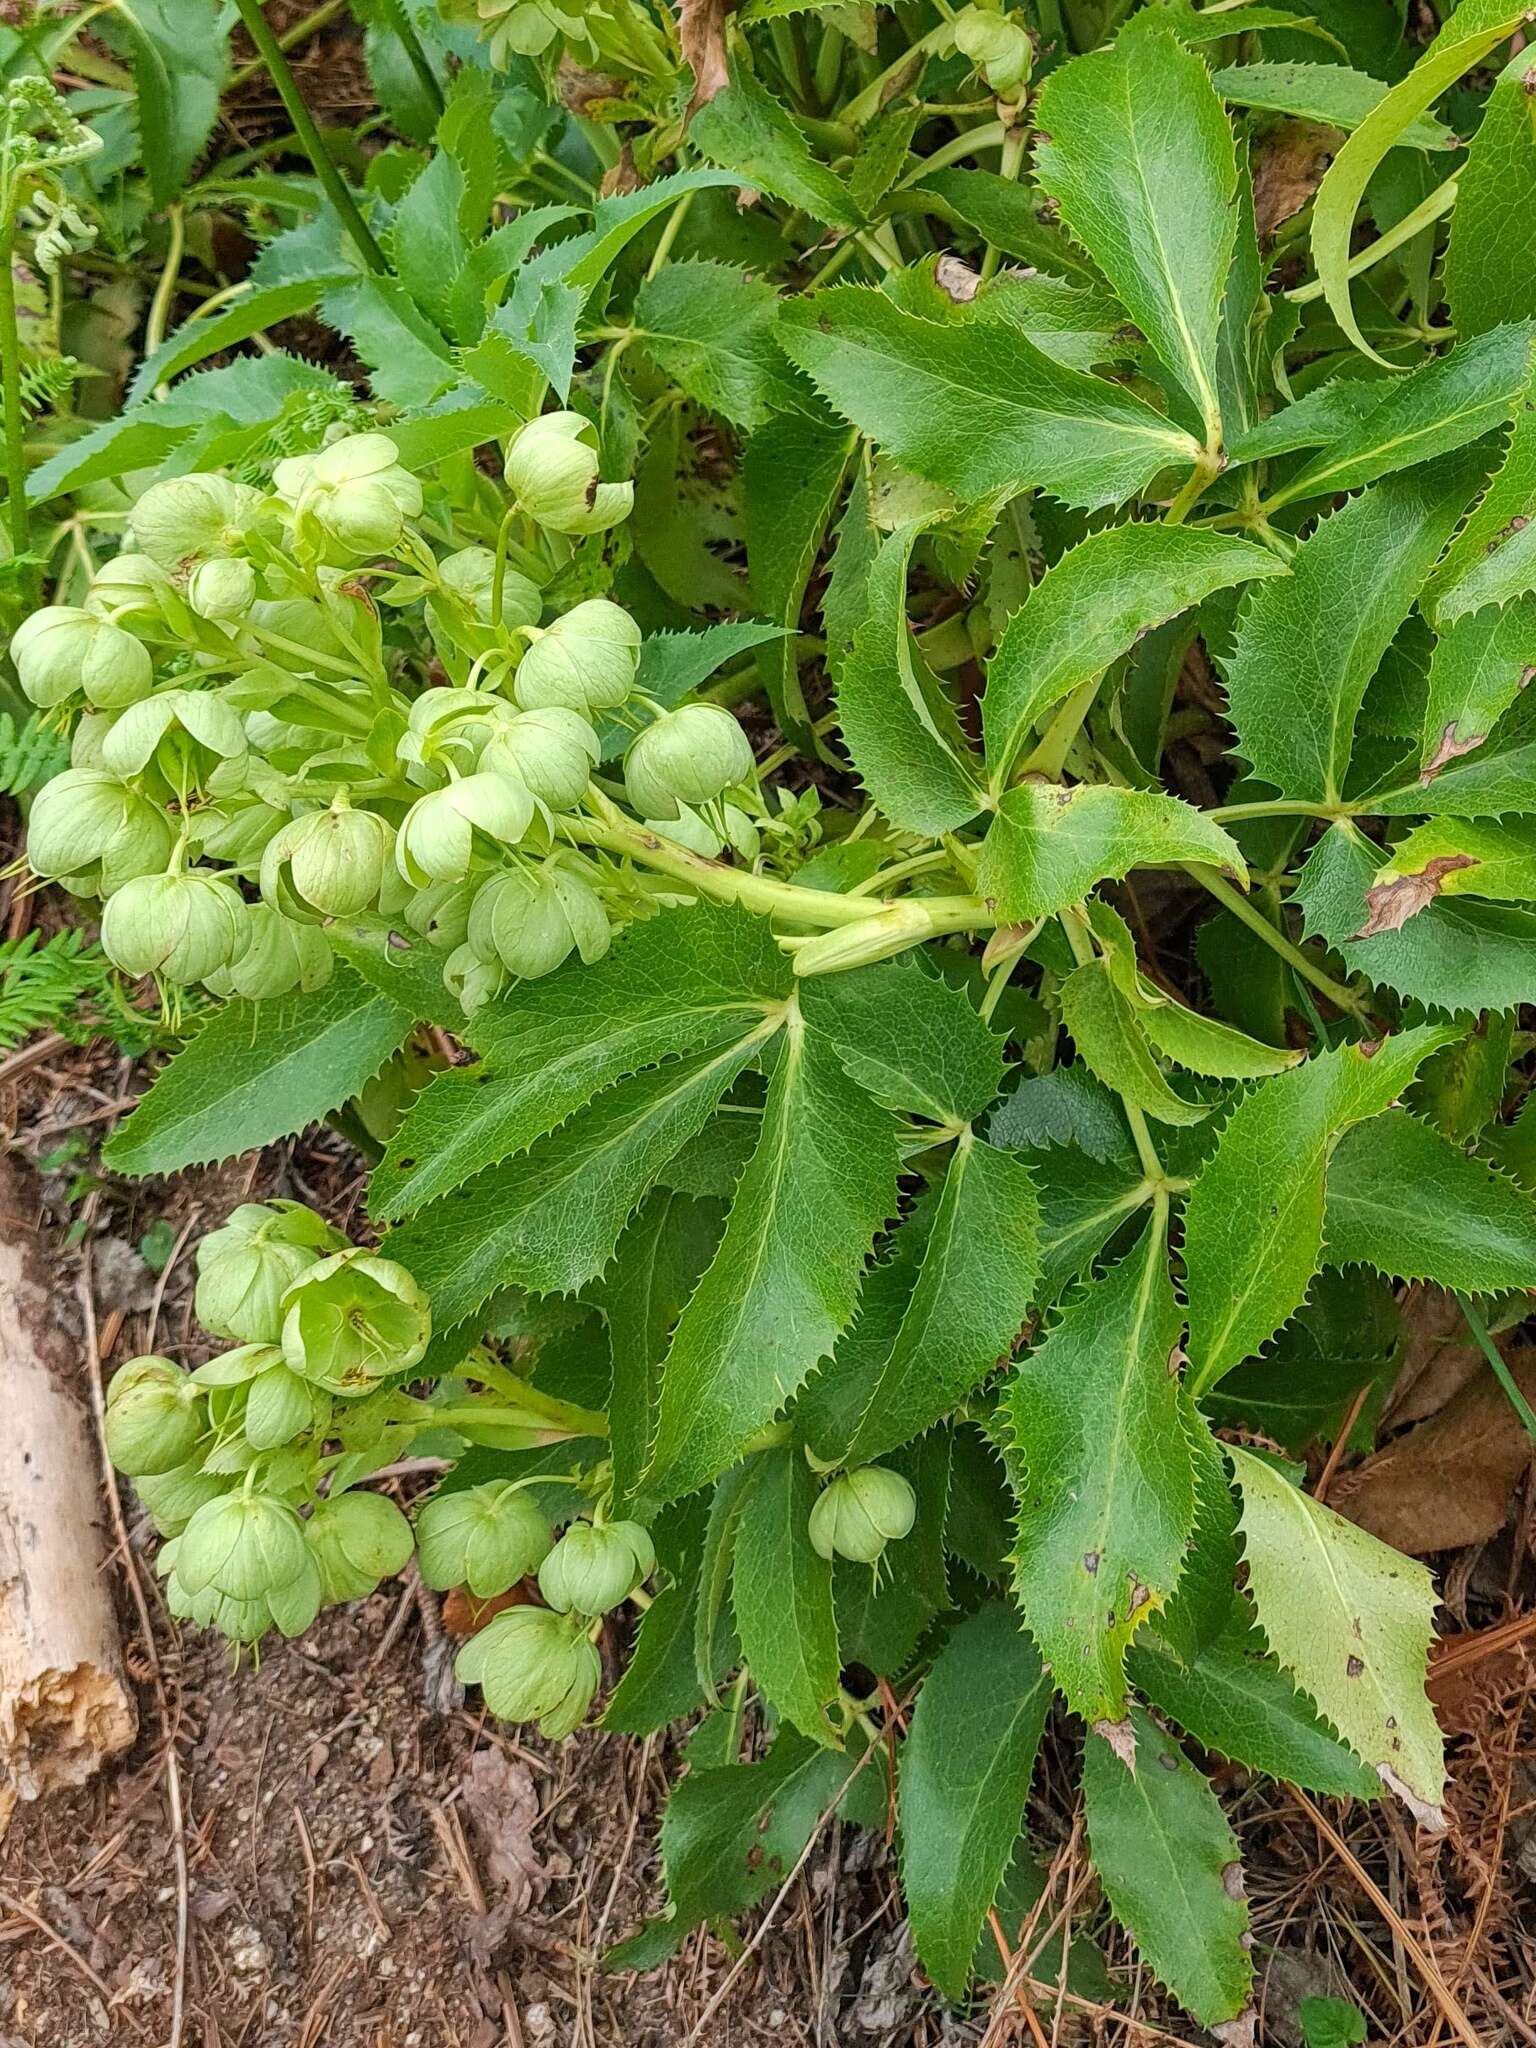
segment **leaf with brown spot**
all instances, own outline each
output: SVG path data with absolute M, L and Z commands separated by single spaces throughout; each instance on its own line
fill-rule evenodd
M 729 81 L 725 29 L 726 18 L 733 10 L 736 0 L 678 0 L 679 39 L 683 61 L 694 71 L 695 87 L 685 112 L 688 119 L 726 87 Z
M 1429 905 L 1440 893 L 1444 878 L 1450 873 L 1477 865 L 1476 861 L 1466 854 L 1435 857 L 1416 872 L 1400 874 L 1388 869 L 1382 871 L 1390 878 L 1376 883 L 1366 891 L 1369 918 L 1351 937 L 1364 940 L 1388 931 L 1396 931 Z

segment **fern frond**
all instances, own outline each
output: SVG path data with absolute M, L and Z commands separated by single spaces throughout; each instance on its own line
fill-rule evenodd
M 37 1031 L 56 1030 L 73 1037 L 79 1029 L 74 1016 L 83 998 L 103 996 L 112 971 L 99 946 L 87 940 L 78 928 L 58 932 L 44 943 L 34 931 L 17 940 L 0 942 L 0 1052 L 9 1051 Z
M 34 711 L 19 727 L 10 713 L 0 711 L 0 794 L 19 794 L 37 787 L 58 773 L 67 765 L 69 752 L 68 740 L 55 728 L 45 724 L 41 714 Z

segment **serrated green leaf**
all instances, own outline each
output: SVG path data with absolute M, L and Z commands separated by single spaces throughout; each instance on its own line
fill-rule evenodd
M 709 1492 L 705 1533 L 700 1562 L 698 1592 L 694 1618 L 694 1657 L 698 1683 L 712 1698 L 718 1670 L 715 1649 L 722 1627 L 728 1625 L 732 1645 L 736 1645 L 735 1625 L 730 1599 L 736 1532 L 762 1465 L 762 1454 L 752 1454 L 726 1472 Z
M 166 1174 L 251 1150 L 320 1120 L 362 1089 L 406 1038 L 416 1020 L 415 1011 L 381 995 L 348 966 L 340 965 L 321 991 L 255 1003 L 237 1000 L 222 1008 L 174 1058 L 102 1151 L 109 1169 L 137 1177 Z
M 747 442 L 741 471 L 747 551 L 755 605 L 793 635 L 799 630 L 806 589 L 842 487 L 856 438 L 845 429 L 830 428 L 796 412 L 770 418 Z M 801 685 L 795 639 L 787 637 L 761 647 L 757 660 L 776 720 L 787 736 L 808 753 L 816 749 Z
M 1521 597 L 1500 610 L 1496 605 L 1460 616 L 1442 630 L 1431 656 L 1420 753 L 1421 773 L 1433 779 L 1448 762 L 1480 745 L 1529 681 L 1536 662 L 1536 597 Z
M 1122 1721 L 1127 1713 L 1124 1657 L 1136 1632 L 1168 1603 L 1181 1572 L 1195 1514 L 1193 1463 L 1177 1370 L 1183 1318 L 1169 1278 L 1164 1227 L 1155 1219 L 1136 1249 L 1065 1307 L 1045 1338 L 1007 1380 L 1001 1408 L 1009 1434 L 1004 1453 L 1019 1506 L 1013 1562 L 1016 1599 L 1068 1705 L 1091 1723 Z
M 1246 880 L 1246 868 L 1236 842 L 1218 825 L 1176 797 L 1106 785 L 1063 786 L 1031 781 L 1007 792 L 979 853 L 976 888 L 1004 920 L 1024 923 L 1047 916 L 1085 897 L 1099 881 L 1123 878 L 1135 868 L 1196 863 L 1213 866 Z
M 1158 1065 L 1135 1002 L 1118 981 L 1110 960 L 1101 956 L 1078 967 L 1061 985 L 1059 996 L 1063 1024 L 1071 1036 L 1079 1056 L 1101 1081 L 1156 1120 L 1173 1125 L 1198 1124 L 1209 1112 L 1211 1104 L 1181 1096 Z
M 1006 786 L 1030 731 L 1048 711 L 1127 651 L 1141 634 L 1221 589 L 1249 580 L 1285 574 L 1285 565 L 1266 551 L 1215 533 L 1152 524 L 1128 524 L 1090 535 L 1049 568 L 1022 608 L 1011 616 L 988 668 L 983 718 L 990 783 L 995 793 Z
M 327 291 L 321 304 L 325 320 L 350 338 L 367 370 L 375 397 L 409 409 L 423 407 L 458 377 L 458 367 L 450 345 L 414 303 L 402 285 L 391 279 L 370 277 Z
M 876 1232 L 895 1209 L 896 1148 L 891 1117 L 848 1086 L 834 1052 L 792 1012 L 774 1066 L 759 1142 L 741 1179 L 720 1248 L 680 1319 L 664 1368 L 657 1439 L 645 1488 L 663 1498 L 678 1497 L 727 1468 L 757 1430 L 770 1422 L 834 1344 L 855 1310 L 861 1274 Z
M 1428 1026 L 1391 1036 L 1369 1050 L 1349 1045 L 1319 1054 L 1299 1068 L 1258 1084 L 1233 1112 L 1196 1182 L 1185 1212 L 1185 1257 L 1193 1389 L 1198 1394 L 1270 1339 L 1301 1302 L 1322 1260 L 1325 1183 L 1329 1157 L 1348 1128 L 1382 1112 L 1400 1095 L 1429 1054 L 1455 1035 L 1449 1028 Z
M 1254 1453 L 1229 1446 L 1243 1504 L 1240 1526 L 1251 1594 L 1265 1638 L 1278 1661 L 1350 1747 L 1429 1825 L 1437 1825 L 1444 1780 L 1442 1740 L 1424 1685 L 1436 1595 L 1429 1572 L 1297 1489 Z
M 600 1721 L 604 1730 L 640 1736 L 652 1734 L 700 1708 L 711 1686 L 737 1658 L 735 1634 L 729 1613 L 713 1612 L 706 1646 L 695 1664 L 695 1618 L 700 1608 L 705 1510 L 703 1500 L 686 1503 L 654 1524 L 652 1532 L 667 1581 L 642 1615 L 623 1675 L 610 1695 Z M 567 1491 L 559 1506 L 566 1507 L 570 1496 Z
M 811 1546 L 807 1522 L 820 1489 L 800 1447 L 787 1444 L 764 1453 L 742 1508 L 734 1542 L 732 1600 L 745 1660 L 765 1698 L 799 1731 L 822 1745 L 835 1746 L 838 1740 L 825 1711 L 837 1698 L 840 1662 L 832 1589 L 832 1565 Z
M 1386 96 L 1389 86 L 1344 64 L 1261 62 L 1228 65 L 1214 73 L 1213 86 L 1229 104 L 1294 116 L 1350 132 L 1361 125 Z M 1457 137 L 1443 122 L 1424 114 L 1408 123 L 1399 137 L 1400 145 L 1429 150 L 1454 149 Z M 1243 8 L 1243 27 L 1251 27 L 1251 9 Z
M 1199 451 L 1193 439 L 1121 387 L 1054 363 L 1012 328 L 981 323 L 943 326 L 900 311 L 880 292 L 849 285 L 786 304 L 780 318 L 780 343 L 838 412 L 885 447 L 904 467 L 952 491 L 964 504 L 1037 486 L 1086 509 L 1118 503 L 1143 488 L 1169 464 L 1191 465 Z
M 913 198 L 925 200 L 936 212 L 978 232 L 986 241 L 1024 265 L 1062 279 L 1102 289 L 1103 279 L 1086 255 L 1054 221 L 1054 208 L 1046 195 L 1030 183 L 1006 178 L 991 170 L 949 167 L 927 172 L 913 190 Z
M 1523 50 L 1506 68 L 1489 95 L 1458 178 L 1457 202 L 1451 221 L 1444 266 L 1444 284 L 1452 322 L 1460 335 L 1470 335 L 1536 313 L 1536 283 L 1519 254 L 1524 228 L 1536 211 L 1536 132 L 1531 119 L 1530 56 Z
M 1232 129 L 1203 62 L 1149 15 L 1132 21 L 1112 48 L 1081 56 L 1052 73 L 1040 96 L 1037 119 L 1043 137 L 1035 159 L 1038 180 L 1057 200 L 1064 221 L 1110 280 L 1120 300 L 1194 404 L 1209 444 L 1215 447 L 1220 429 L 1217 364 L 1221 303 L 1233 254 L 1238 174 Z
M 1295 800 L 1338 802 L 1352 755 L 1355 725 L 1367 687 L 1474 488 L 1475 473 L 1466 456 L 1385 479 L 1321 521 L 1293 556 L 1291 577 L 1259 586 L 1243 606 L 1227 671 L 1228 693 L 1240 749 L 1257 777 Z
M 1253 1969 L 1244 1942 L 1249 1920 L 1238 1845 L 1212 1789 L 1180 1749 L 1143 1711 L 1133 1709 L 1135 1769 L 1131 1771 L 1100 1736 L 1089 1735 L 1083 1763 L 1083 1790 L 1090 1849 L 1110 1904 L 1151 1971 L 1204 2026 L 1216 2027 L 1241 2018 L 1248 2006 Z
M 1052 1687 L 1034 1648 L 1008 1604 L 992 1600 L 953 1629 L 919 1695 L 898 1767 L 903 1887 L 918 1955 L 938 1990 L 953 2003 L 964 1997 L 979 1932 L 1004 1876 L 1017 1838 Z
M 1425 590 L 1424 604 L 1440 632 L 1478 608 L 1504 605 L 1536 589 L 1536 521 L 1529 510 L 1536 501 L 1536 390 L 1528 388 L 1515 412 L 1515 421 L 1502 462 L 1481 499 L 1445 552 Z
M 1392 1110 L 1359 1127 L 1342 1142 L 1329 1168 L 1325 1225 L 1326 1256 L 1331 1264 L 1364 1264 L 1391 1278 L 1423 1280 L 1465 1292 L 1536 1291 L 1536 1200 L 1486 1162 L 1454 1145 L 1431 1126 L 1401 1110 Z
M 347 282 L 344 273 L 253 290 L 214 316 L 185 323 L 140 363 L 123 401 L 129 406 L 150 398 L 157 388 L 199 363 L 287 319 L 312 310 L 326 292 Z
M 939 1123 L 962 1124 L 977 1118 L 997 1094 L 1003 1075 L 1003 1042 L 964 993 L 908 958 L 810 980 L 802 985 L 799 999 L 808 1025 L 831 1038 L 851 1080 L 885 1108 L 919 1114 Z
M 554 1129 L 609 1085 L 675 1054 L 690 1052 L 763 1015 L 787 996 L 793 977 L 763 921 L 733 910 L 702 907 L 671 911 L 634 929 L 602 962 L 522 985 L 478 1014 L 470 1035 L 486 1056 L 477 1066 L 449 1068 L 424 1089 L 394 1136 L 374 1177 L 370 1211 L 381 1220 L 397 1220 L 513 1155 Z
M 844 181 L 816 157 L 794 120 L 738 58 L 730 61 L 730 83 L 695 114 L 689 128 L 689 138 L 703 154 L 738 177 L 741 184 L 767 192 L 831 226 L 852 229 L 860 224 L 861 216 Z
M 722 621 L 695 631 L 675 631 L 649 635 L 643 644 L 633 688 L 666 708 L 675 707 L 733 657 L 787 637 L 788 629 L 758 621 Z M 599 717 L 596 724 L 604 761 L 618 758 L 633 737 L 633 730 L 611 715 Z
M 904 169 L 913 137 L 926 115 L 920 104 L 887 106 L 865 129 L 848 172 L 848 190 L 855 206 L 863 216 L 873 213 Z
M 1400 1321 L 1394 1296 L 1385 1283 L 1357 1270 L 1342 1274 L 1326 1266 L 1311 1284 L 1306 1301 L 1262 1355 L 1238 1366 L 1203 1398 L 1202 1408 L 1215 1425 L 1257 1431 L 1299 1459 L 1314 1442 L 1333 1444 L 1345 1430 L 1356 1398 L 1365 1390 L 1370 1397 L 1356 1416 L 1355 1430 L 1368 1432 L 1379 1402 L 1399 1367 Z
M 159 209 L 178 199 L 218 117 L 220 97 L 229 75 L 230 11 L 208 8 L 204 0 L 136 0 L 133 7 L 112 10 L 111 23 L 131 50 L 142 163 L 153 205 Z
M 1392 848 L 1390 858 L 1378 871 L 1366 898 L 1372 909 L 1370 929 L 1398 929 L 1435 900 L 1466 895 L 1502 902 L 1536 901 L 1536 825 L 1525 819 L 1509 820 L 1434 820 L 1416 827 Z
M 1221 1632 L 1231 1611 L 1239 1567 L 1236 1532 L 1237 1508 L 1223 1454 L 1206 1420 L 1184 1404 L 1194 1486 L 1194 1524 L 1186 1546 L 1185 1563 L 1172 1598 L 1156 1618 L 1146 1636 L 1133 1645 L 1129 1667 L 1134 1680 L 1136 1655 L 1144 1644 L 1169 1653 L 1188 1666 Z
M 635 301 L 634 317 L 641 345 L 663 373 L 699 404 L 749 431 L 796 402 L 796 387 L 774 338 L 779 301 L 771 284 L 723 264 L 699 261 L 669 264 L 643 282 Z
M 1395 387 L 1391 381 L 1371 371 L 1369 365 L 1351 362 L 1348 369 L 1275 410 L 1268 418 L 1247 428 L 1228 443 L 1228 455 L 1233 464 L 1256 462 L 1301 449 L 1325 445 L 1353 432 Z

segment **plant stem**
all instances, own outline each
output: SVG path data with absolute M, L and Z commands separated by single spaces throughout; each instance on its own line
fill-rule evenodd
M 281 98 L 299 140 L 320 183 L 366 267 L 376 275 L 388 278 L 390 270 L 386 257 L 363 218 L 352 195 L 329 156 L 284 55 L 282 46 L 264 16 L 261 0 L 235 0 L 241 19 Z
M 1003 144 L 999 170 L 1002 178 L 1012 181 L 1016 179 L 1024 162 L 1030 131 L 1022 118 L 1023 109 L 1019 108 L 1021 119 L 1007 130 Z M 980 272 L 981 282 L 988 282 L 995 276 L 1001 261 L 1002 251 L 998 246 L 988 242 Z
M 1164 524 L 1181 525 L 1205 490 L 1220 472 L 1222 459 L 1212 454 L 1203 454 L 1164 514 Z
M 15 240 L 15 212 L 12 192 L 7 188 L 0 217 L 0 389 L 3 393 L 3 424 L 7 489 L 6 516 L 12 551 L 18 561 L 28 553 L 30 537 L 24 440 L 26 425 L 21 393 L 20 339 L 17 324 L 13 267 Z
M 1350 1016 L 1363 1017 L 1366 1010 L 1361 998 L 1319 968 L 1238 891 L 1220 877 L 1195 864 L 1184 864 L 1184 871 L 1236 917 L 1292 965 L 1299 974 L 1338 1008 Z
M 441 119 L 445 104 L 441 86 L 413 25 L 400 0 L 381 0 L 381 10 L 388 25 L 400 42 L 410 63 L 437 118 Z
M 1528 1434 L 1536 1440 L 1536 1414 L 1515 1381 L 1505 1360 L 1492 1339 L 1485 1323 L 1466 1295 L 1458 1292 L 1455 1297 L 1470 1331 L 1495 1374 L 1510 1403 Z
M 287 29 L 276 39 L 284 53 L 298 46 L 319 32 L 347 8 L 350 0 L 324 0 L 312 12 Z M 226 93 L 239 89 L 259 75 L 266 66 L 259 55 L 235 71 L 225 88 Z
M 164 341 L 178 287 L 180 270 L 185 244 L 185 219 L 183 206 L 177 201 L 167 209 L 167 249 L 146 323 L 143 355 L 151 357 Z

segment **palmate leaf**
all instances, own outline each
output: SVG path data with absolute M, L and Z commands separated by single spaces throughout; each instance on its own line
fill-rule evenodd
M 1013 1563 L 1017 1603 L 1070 1707 L 1093 1724 L 1122 1722 L 1126 1712 L 1125 1654 L 1136 1632 L 1168 1603 L 1180 1575 L 1196 1512 L 1193 1462 L 1177 1367 L 1183 1319 L 1168 1273 L 1165 1229 L 1156 1217 L 1135 1249 L 1065 1308 L 1047 1336 L 1007 1379 L 1002 1404 L 1006 1461 L 1019 1508 Z
M 1115 504 L 1141 489 L 1169 464 L 1189 466 L 1200 451 L 1193 439 L 1123 388 L 1053 362 L 1013 329 L 985 322 L 943 326 L 901 311 L 878 291 L 847 285 L 786 305 L 780 317 L 780 342 L 838 412 L 885 447 L 904 467 L 951 490 L 964 504 L 1036 486 L 1086 509 Z
M 1208 444 L 1215 446 L 1220 430 L 1217 360 L 1221 305 L 1234 247 L 1238 174 L 1232 129 L 1204 62 L 1148 14 L 1127 25 L 1114 47 L 1078 58 L 1054 72 L 1041 93 L 1037 118 L 1042 137 L 1035 164 L 1040 183 L 1057 200 L 1062 218 L 1111 282 L 1117 295 L 1194 404 Z
M 1253 1971 L 1245 1941 L 1249 1918 L 1238 1845 L 1213 1790 L 1173 1740 L 1144 1711 L 1132 1709 L 1136 1769 L 1131 1771 L 1100 1735 L 1089 1734 L 1083 1762 L 1083 1794 L 1090 1849 L 1110 1904 L 1153 1973 L 1203 2025 L 1219 2029 L 1246 2016 Z
M 832 1565 L 812 1548 L 807 1524 L 818 1493 L 818 1483 L 798 1445 L 777 1447 L 764 1455 L 745 1498 L 734 1540 L 732 1598 L 743 1655 L 766 1700 L 801 1733 L 830 1748 L 839 1742 L 825 1712 L 837 1696 L 841 1663 L 833 1602 Z
M 1355 1752 L 1430 1826 L 1444 1825 L 1439 1807 L 1444 1781 L 1442 1738 L 1423 1687 L 1436 1597 L 1430 1572 L 1303 1493 L 1251 1451 L 1228 1447 L 1244 1505 L 1240 1524 L 1249 1588 L 1265 1638 L 1279 1662 Z
M 1246 879 L 1246 868 L 1237 845 L 1222 828 L 1178 798 L 1108 785 L 1062 786 L 1031 781 L 1007 792 L 981 848 L 977 869 L 977 890 L 1005 919 L 1022 923 L 1050 915 L 1083 898 L 1100 880 L 1121 878 L 1137 867 L 1194 863 L 1209 865 Z
M 1448 1027 L 1428 1026 L 1398 1034 L 1369 1049 L 1350 1045 L 1317 1055 L 1305 1065 L 1257 1085 L 1229 1117 L 1214 1153 L 1199 1174 L 1184 1215 L 1192 1388 L 1198 1395 L 1271 1338 L 1301 1302 L 1322 1260 L 1325 1183 L 1329 1156 L 1346 1130 L 1386 1109 L 1401 1094 L 1428 1055 L 1457 1034 Z
M 1530 118 L 1529 53 L 1521 50 L 1494 85 L 1459 175 L 1457 201 L 1451 222 L 1444 267 L 1445 290 L 1453 324 L 1460 335 L 1478 334 L 1503 322 L 1536 314 L 1536 284 L 1529 265 L 1517 256 L 1523 228 L 1536 211 L 1536 139 Z
M 899 1803 L 902 1839 L 902 1882 L 918 1955 L 940 1993 L 955 2003 L 964 1996 L 979 1935 L 1017 1842 L 1052 1685 L 1015 1612 L 1004 1602 L 992 1600 L 953 1629 L 920 1693 L 900 1756 Z

